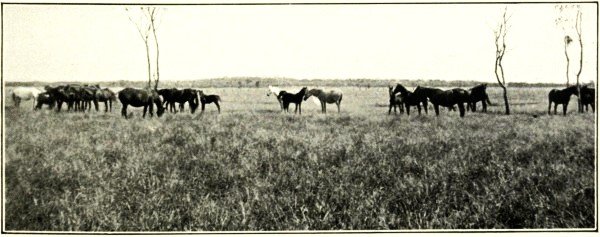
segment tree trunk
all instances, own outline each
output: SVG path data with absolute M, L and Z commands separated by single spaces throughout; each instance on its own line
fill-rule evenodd
M 503 96 L 505 107 L 505 113 L 506 115 L 510 115 L 510 110 L 508 100 L 507 92 L 507 88 L 503 85 L 502 87 L 503 91 Z
M 150 61 L 149 48 L 147 40 L 145 42 L 147 58 L 148 72 L 148 88 L 151 88 L 151 70 L 151 65 Z
M 158 40 L 156 34 L 156 30 L 154 22 L 155 20 L 154 16 L 155 12 L 155 9 L 153 9 L 152 11 L 151 20 L 150 18 L 151 22 L 152 30 L 155 41 L 156 49 L 156 75 L 154 89 L 157 90 L 157 88 L 159 81 L 160 76 L 159 73 L 159 45 Z
M 566 40 L 565 42 L 565 55 L 567 60 L 566 71 L 566 76 L 567 80 L 566 83 L 566 87 L 570 86 L 569 85 L 569 68 L 570 60 L 568 55 L 567 48 L 568 44 Z

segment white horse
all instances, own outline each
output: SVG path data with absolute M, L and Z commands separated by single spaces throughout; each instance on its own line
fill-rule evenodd
M 19 107 L 20 105 L 21 100 L 30 100 L 30 98 L 33 102 L 33 106 L 31 107 L 35 108 L 36 101 L 38 96 L 41 92 L 42 91 L 38 89 L 33 87 L 17 87 L 11 91 L 13 92 L 9 93 L 11 94 L 15 107 Z
M 310 96 L 314 96 L 318 98 L 320 102 L 322 110 L 322 113 L 326 113 L 326 104 L 329 103 L 334 103 L 336 104 L 338 109 L 338 114 L 340 111 L 340 106 L 342 98 L 342 91 L 339 89 L 334 89 L 326 91 L 322 89 L 310 89 L 305 95 L 304 100 L 307 100 Z

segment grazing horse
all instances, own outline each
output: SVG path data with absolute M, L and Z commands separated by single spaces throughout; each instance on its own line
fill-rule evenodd
M 474 113 L 476 110 L 476 103 L 481 101 L 482 103 L 482 108 L 483 106 L 482 112 L 487 112 L 487 104 L 491 105 L 488 95 L 486 91 L 487 86 L 487 82 L 482 84 L 478 85 L 470 89 L 469 90 L 469 100 L 467 104 L 467 111 L 471 109 Z
M 175 103 L 174 99 L 175 95 L 173 94 L 178 90 L 175 88 L 170 88 L 168 89 L 162 89 L 158 90 L 158 94 L 162 96 L 164 100 L 163 102 L 166 107 L 166 109 L 173 113 L 176 112 Z M 170 110 L 169 108 L 170 105 Z
M 72 109 L 74 104 L 79 100 L 78 97 L 78 92 L 76 88 L 70 85 L 60 85 L 55 87 L 47 86 L 46 85 L 45 90 L 51 94 L 55 99 L 57 103 L 57 112 L 60 112 L 63 102 L 67 103 L 68 107 L 68 111 Z
M 595 112 L 595 90 L 594 88 L 590 88 L 586 85 L 580 89 L 581 97 L 581 101 L 582 105 L 585 109 L 586 113 L 588 110 L 588 105 L 591 105 L 592 111 Z
M 126 88 L 118 93 L 118 97 L 123 105 L 121 112 L 122 116 L 124 116 L 127 120 L 127 106 L 130 105 L 134 107 L 143 107 L 143 118 L 144 118 L 149 107 L 150 118 L 153 116 L 153 104 L 155 104 L 157 108 L 157 116 L 160 117 L 164 112 L 164 110 L 160 95 L 155 90 L 145 89 L 140 89 Z
M 12 90 L 11 94 L 15 107 L 19 107 L 20 105 L 21 100 L 33 100 L 33 103 L 32 108 L 35 108 L 35 104 L 38 96 L 41 92 L 39 89 L 32 87 L 17 87 Z
M 95 103 L 100 102 L 104 102 L 105 106 L 105 112 L 111 111 L 112 113 L 112 105 L 113 101 L 116 101 L 116 95 L 114 92 L 107 88 L 103 88 L 95 91 L 94 98 Z M 98 106 L 96 106 L 96 111 L 98 111 Z
M 394 94 L 401 93 L 405 108 L 408 116 L 409 114 L 410 116 L 410 106 L 417 106 L 419 116 L 421 113 L 421 106 L 422 104 L 426 114 L 428 113 L 428 107 L 427 97 L 419 95 L 409 91 L 403 86 L 401 84 L 397 84 L 393 89 L 392 93 Z
M 554 104 L 554 114 L 557 114 L 557 108 L 558 104 L 562 104 L 563 108 L 563 115 L 566 115 L 568 103 L 569 103 L 571 95 L 573 95 L 577 96 L 577 87 L 578 86 L 574 85 L 561 90 L 557 89 L 553 89 L 549 92 L 548 96 L 549 102 L 548 110 L 548 114 L 551 114 L 551 106 L 553 102 Z
M 79 88 L 78 88 L 80 104 L 80 111 L 85 112 L 86 108 L 89 112 L 90 111 L 92 106 L 92 101 L 94 105 L 97 112 L 98 110 L 98 102 L 95 97 L 96 92 L 99 90 L 99 85 L 91 86 L 90 86 L 85 85 Z
M 400 92 L 397 93 L 393 93 L 394 88 L 393 86 L 389 86 L 389 108 L 388 115 L 390 115 L 393 106 L 394 114 L 397 114 L 397 112 L 396 108 L 399 107 L 400 112 L 403 113 L 404 113 L 403 98 Z
M 36 110 L 41 109 L 44 104 L 48 105 L 49 109 L 53 109 L 56 101 L 55 102 L 55 98 L 48 92 L 42 92 L 44 93 L 40 93 L 37 98 L 37 103 L 34 109 Z
M 219 95 L 205 95 L 202 90 L 198 90 L 197 93 L 200 98 L 200 102 L 202 105 L 201 109 L 201 113 L 203 113 L 205 109 L 205 104 L 215 103 L 216 107 L 217 105 L 218 112 L 220 115 L 220 108 L 219 101 L 221 101 L 221 99 Z
M 334 103 L 336 104 L 338 109 L 338 113 L 340 113 L 340 106 L 343 95 L 341 90 L 339 89 L 334 89 L 326 91 L 322 89 L 311 89 L 306 92 L 304 96 L 304 101 L 306 101 L 310 96 L 314 96 L 318 98 L 320 102 L 322 110 L 322 113 L 326 113 L 326 104 L 329 103 Z
M 469 92 L 463 89 L 457 88 L 452 89 L 448 90 L 443 90 L 435 88 L 430 88 L 417 86 L 413 93 L 419 96 L 423 96 L 429 98 L 429 100 L 434 106 L 435 111 L 437 116 L 439 116 L 439 105 L 449 108 L 453 108 L 454 105 L 458 105 L 460 117 L 464 117 L 465 111 L 464 103 L 468 103 L 469 99 Z
M 307 91 L 307 87 L 303 87 L 299 92 L 295 94 L 289 93 L 285 91 L 281 91 L 279 95 L 277 96 L 282 100 L 283 106 L 283 111 L 288 112 L 289 112 L 289 104 L 294 102 L 295 106 L 296 104 L 295 111 L 296 114 L 299 110 L 299 114 L 301 114 L 301 104 L 304 97 Z

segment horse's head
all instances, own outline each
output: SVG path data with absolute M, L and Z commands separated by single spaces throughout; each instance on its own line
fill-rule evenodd
M 306 91 L 306 87 L 304 87 L 301 92 L 304 91 L 305 91 L 305 93 L 303 97 L 303 100 L 306 101 L 309 97 L 313 95 L 313 90 L 315 89 L 312 89 L 308 91 Z

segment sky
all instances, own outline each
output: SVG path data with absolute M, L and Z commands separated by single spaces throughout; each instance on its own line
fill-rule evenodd
M 203 5 L 161 6 L 160 24 L 157 34 L 160 50 L 160 80 L 190 80 L 229 77 L 281 77 L 301 79 L 421 79 L 495 81 L 494 66 L 495 55 L 494 32 L 505 6 L 511 16 L 506 41 L 508 50 L 503 61 L 507 82 L 541 82 L 562 83 L 566 81 L 566 61 L 564 51 L 564 31 L 554 23 L 558 13 L 554 4 L 412 4 L 377 5 L 353 4 L 349 5 Z M 3 29 L 2 76 L 5 81 L 84 81 L 147 80 L 147 70 L 145 46 L 130 16 L 137 23 L 139 6 L 111 5 L 50 5 L 4 4 L 2 22 Z M 584 53 L 581 80 L 587 82 L 597 79 L 597 4 L 582 4 Z M 569 46 L 572 82 L 578 69 L 579 53 L 578 41 Z

